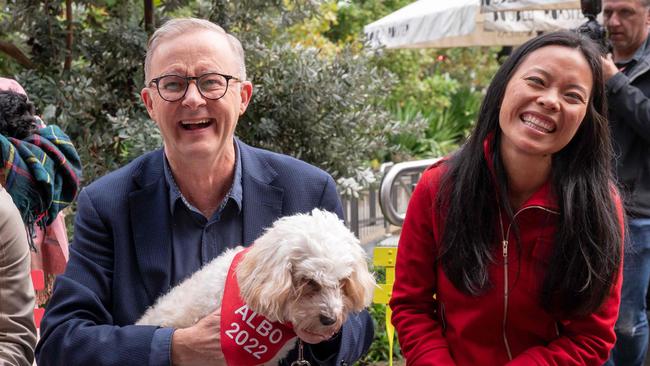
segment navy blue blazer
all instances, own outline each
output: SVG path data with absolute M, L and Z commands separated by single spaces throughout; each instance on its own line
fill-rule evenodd
M 132 325 L 156 299 L 175 285 L 170 279 L 171 257 L 171 233 L 168 189 L 163 170 L 163 151 L 159 150 L 144 155 L 125 166 L 99 179 L 81 191 L 78 202 L 73 243 L 70 248 L 70 259 L 64 274 L 58 277 L 41 326 L 41 338 L 37 348 L 37 363 L 41 366 L 105 365 L 138 366 L 148 365 L 152 338 L 156 327 Z M 251 243 L 278 218 L 318 207 L 343 215 L 333 179 L 323 171 L 291 157 L 251 147 L 238 141 L 241 153 L 243 198 L 243 236 L 245 245 Z M 327 364 L 350 365 L 367 350 L 373 338 L 372 323 L 367 311 L 352 316 L 343 326 L 338 354 Z

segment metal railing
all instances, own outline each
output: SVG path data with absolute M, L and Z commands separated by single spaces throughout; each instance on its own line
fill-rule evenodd
M 407 206 L 414 188 L 422 173 L 427 168 L 436 162 L 441 158 L 429 159 L 398 163 L 388 167 L 384 173 L 380 186 L 380 196 L 379 203 L 384 216 L 388 222 L 396 226 L 402 226 L 405 216 Z
M 383 164 L 381 168 L 382 178 L 379 189 L 372 187 L 359 191 L 359 197 L 341 197 L 346 224 L 364 244 L 379 240 L 389 234 L 391 225 L 401 227 L 405 216 L 406 209 L 414 187 L 424 170 L 440 158 L 405 162 L 396 164 L 390 163 Z
M 370 187 L 359 192 L 359 197 L 341 197 L 346 224 L 355 235 L 359 238 L 362 243 L 366 243 L 370 242 L 384 234 L 386 225 L 384 217 L 379 207 L 379 196 L 376 187 Z

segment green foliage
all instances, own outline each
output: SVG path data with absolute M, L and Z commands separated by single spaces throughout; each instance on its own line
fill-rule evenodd
M 314 11 L 318 8 L 318 1 L 314 0 L 295 0 L 291 1 L 283 0 L 241 0 L 237 1 L 223 0 L 213 0 L 212 9 L 209 19 L 220 25 L 230 32 L 242 33 L 245 31 L 251 31 L 259 35 L 269 35 L 278 36 L 273 31 L 281 31 L 286 28 L 311 16 Z
M 500 47 L 469 47 L 467 48 L 454 48 L 436 51 L 436 58 L 438 62 L 435 68 L 441 73 L 446 73 L 466 87 L 476 90 L 481 90 L 489 84 L 499 65 L 497 58 Z
M 320 55 L 317 49 L 284 44 L 267 47 L 258 43 L 248 54 L 254 80 L 257 86 L 251 106 L 239 124 L 238 133 L 244 140 L 253 141 L 266 148 L 286 153 L 316 164 L 331 173 L 335 178 L 354 175 L 355 170 L 377 155 L 393 149 L 387 142 L 390 136 L 413 127 L 404 125 L 393 119 L 380 103 L 392 84 L 391 75 L 376 68 L 370 63 L 371 55 L 345 49 L 330 59 Z
M 477 115 L 483 91 L 498 66 L 495 49 L 485 48 L 466 48 L 464 49 L 432 50 L 385 50 L 382 57 L 377 59 L 379 67 L 392 71 L 400 81 L 388 97 L 390 108 L 396 118 L 406 124 L 423 119 L 427 121 L 424 136 L 418 135 L 401 134 L 393 138 L 392 142 L 410 153 L 406 155 L 392 155 L 391 160 L 397 161 L 446 155 L 457 147 L 464 139 L 473 125 Z
M 442 156 L 446 155 L 457 148 L 458 144 L 464 140 L 472 128 L 477 115 L 480 104 L 481 94 L 466 87 L 462 87 L 448 98 L 448 107 L 433 109 L 423 115 L 420 110 L 420 106 L 411 102 L 404 105 L 395 105 L 394 110 L 396 117 L 403 121 L 411 121 L 421 118 L 427 121 L 428 125 L 424 132 L 424 137 L 407 134 L 402 134 L 396 137 L 393 142 L 402 146 L 406 150 L 410 151 L 414 158 L 426 158 Z M 395 160 L 404 160 L 399 158 Z
M 348 42 L 356 40 L 362 35 L 364 26 L 396 10 L 413 2 L 412 0 L 386 0 L 382 1 L 372 0 L 358 0 L 354 1 L 339 1 L 336 21 L 326 33 L 324 34 L 334 42 Z
M 75 22 L 73 61 L 69 70 L 64 70 L 65 49 L 64 38 L 65 20 L 59 17 L 61 8 L 47 7 L 39 2 L 14 5 L 13 9 L 22 23 L 16 25 L 19 32 L 31 36 L 26 40 L 35 68 L 21 72 L 15 76 L 22 83 L 47 123 L 58 124 L 71 136 L 84 164 L 84 183 L 89 182 L 124 164 L 143 152 L 160 146 L 161 140 L 154 125 L 149 121 L 139 99 L 139 90 L 143 85 L 142 62 L 145 46 L 146 36 L 136 15 L 140 9 L 129 2 L 114 0 L 114 8 L 100 8 L 90 5 L 78 5 L 74 8 Z M 29 16 L 51 8 L 47 16 Z
M 386 363 L 389 359 L 389 352 L 390 346 L 388 336 L 386 329 L 386 310 L 388 305 L 373 303 L 368 310 L 373 322 L 375 333 L 373 341 L 367 353 L 356 363 L 360 366 L 367 366 L 376 365 L 379 363 Z M 393 360 L 402 359 L 401 350 L 395 333 L 393 341 Z M 381 267 L 374 267 L 373 269 L 378 283 L 385 283 L 385 268 Z
M 387 305 L 379 304 L 372 304 L 368 310 L 372 318 L 375 329 L 375 334 L 374 339 L 368 351 L 364 357 L 358 361 L 358 365 L 363 366 L 368 366 L 375 365 L 380 362 L 385 362 L 389 360 L 389 346 L 388 335 L 386 331 L 386 309 Z M 393 341 L 393 359 L 396 360 L 403 358 L 399 344 L 395 334 Z

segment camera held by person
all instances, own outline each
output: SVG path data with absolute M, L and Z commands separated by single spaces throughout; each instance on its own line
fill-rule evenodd
M 607 38 L 606 28 L 596 20 L 597 15 L 602 11 L 602 0 L 580 0 L 582 14 L 589 20 L 576 29 L 576 32 L 587 36 L 598 44 L 603 54 L 609 53 L 611 50 L 611 46 Z

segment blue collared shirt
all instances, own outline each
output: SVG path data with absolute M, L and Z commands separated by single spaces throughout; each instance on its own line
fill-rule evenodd
M 168 161 L 164 159 L 164 170 L 165 178 L 169 188 L 169 203 L 172 228 L 172 261 L 171 276 L 172 286 L 181 282 L 220 254 L 226 249 L 240 245 L 243 241 L 243 230 L 242 201 L 243 197 L 241 157 L 238 143 L 234 141 L 236 157 L 235 162 L 235 172 L 232 186 L 219 207 L 209 220 L 182 195 L 173 176 Z M 158 328 L 154 334 L 150 358 L 150 365 L 162 365 L 166 366 L 171 364 L 171 339 L 174 329 L 170 328 Z

